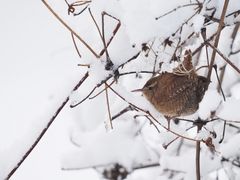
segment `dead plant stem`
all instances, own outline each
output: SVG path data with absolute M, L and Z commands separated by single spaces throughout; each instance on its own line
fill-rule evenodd
M 222 29 L 224 26 L 224 18 L 226 14 L 227 9 L 229 1 L 230 0 L 225 0 L 225 1 L 222 12 L 220 21 L 218 27 L 216 38 L 214 42 L 214 47 L 216 47 L 217 49 L 219 41 Z M 212 70 L 215 60 L 216 55 L 216 51 L 214 48 L 213 50 L 210 63 L 209 67 L 208 76 L 207 74 L 207 79 L 210 80 L 211 78 Z

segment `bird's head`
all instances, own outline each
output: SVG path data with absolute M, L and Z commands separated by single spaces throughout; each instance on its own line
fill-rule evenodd
M 154 78 L 150 78 L 143 87 L 144 88 L 134 90 L 131 92 L 142 92 L 147 99 L 149 99 L 153 96 L 154 92 L 155 88 L 156 90 L 157 84 L 157 77 L 152 77 Z

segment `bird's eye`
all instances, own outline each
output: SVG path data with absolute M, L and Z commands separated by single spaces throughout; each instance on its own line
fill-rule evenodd
M 152 90 L 154 88 L 151 86 L 147 88 L 149 89 L 147 90 Z

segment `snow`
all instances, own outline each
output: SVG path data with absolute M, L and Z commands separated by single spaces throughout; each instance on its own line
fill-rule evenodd
M 78 145 L 83 147 L 76 151 L 66 154 L 61 166 L 65 169 L 77 168 L 82 169 L 82 168 L 99 166 L 106 165 L 114 163 L 118 163 L 122 165 L 128 169 L 130 169 L 135 165 L 142 164 L 140 163 L 146 161 L 153 162 L 156 158 L 148 150 L 145 146 L 140 136 L 136 136 L 139 126 L 136 122 L 129 122 L 126 120 L 122 122 L 118 121 L 114 122 L 115 129 L 108 134 L 103 126 L 100 127 L 95 131 L 91 133 L 85 133 L 77 135 L 79 138 L 76 137 L 72 140 L 76 143 L 82 143 Z M 87 141 L 83 139 L 89 139 Z M 138 149 L 138 151 L 135 150 Z
M 222 156 L 224 156 L 226 158 L 232 157 L 237 155 L 238 157 L 239 155 L 240 150 L 239 141 L 239 134 L 232 136 L 230 140 L 229 138 L 229 141 L 223 144 L 225 145 L 221 147 Z
M 208 89 L 210 90 L 206 91 L 205 95 L 203 99 L 199 105 L 198 115 L 199 115 L 201 119 L 208 119 L 206 118 L 210 117 L 211 112 L 216 110 L 217 109 L 219 105 L 222 100 L 222 98 L 220 94 L 215 90 Z
M 193 20 L 194 26 L 193 24 L 195 32 L 201 32 L 201 28 L 203 27 L 204 21 L 204 17 L 203 16 L 199 14 L 198 16 L 197 14 Z
M 239 106 L 240 108 L 240 100 L 238 100 L 234 98 L 228 98 L 227 97 L 226 102 L 222 102 L 222 103 L 217 112 L 217 116 L 223 119 L 228 120 L 240 121 Z M 232 113 L 229 113 L 230 112 Z
M 236 83 L 231 89 L 231 93 L 232 97 L 233 97 L 238 100 L 240 99 L 240 83 Z
M 0 68 L 1 95 L 0 138 L 0 179 L 4 179 L 11 169 L 16 165 L 26 152 L 66 97 L 70 96 L 70 100 L 35 149 L 11 179 L 94 179 L 99 179 L 98 175 L 91 170 L 81 170 L 88 168 L 119 163 L 132 173 L 127 178 L 128 180 L 167 179 L 171 176 L 175 179 L 195 179 L 195 142 L 190 140 L 186 141 L 181 138 L 174 140 L 177 136 L 166 130 L 167 120 L 140 93 L 130 92 L 135 89 L 142 88 L 148 79 L 152 77 L 152 73 L 141 73 L 141 71 L 171 71 L 180 63 L 172 60 L 173 52 L 182 62 L 185 49 L 195 50 L 202 42 L 201 27 L 207 26 L 207 38 L 216 31 L 218 24 L 214 23 L 206 26 L 203 15 L 211 15 L 212 11 L 205 8 L 217 8 L 213 18 L 220 18 L 224 1 L 205 1 L 201 12 L 189 20 L 196 11 L 196 5 L 191 5 L 179 8 L 165 16 L 157 18 L 177 7 L 194 2 L 187 0 L 162 1 L 156 0 L 110 0 L 92 0 L 89 7 L 96 22 L 95 24 L 87 8 L 80 16 L 68 15 L 66 1 L 59 1 L 49 0 L 48 3 L 64 22 L 75 32 L 79 35 L 79 39 L 75 37 L 82 58 L 78 57 L 71 41 L 70 33 L 64 29 L 41 2 L 22 2 L 13 7 L 10 3 L 5 2 L 0 17 L 8 17 L 2 20 L 3 31 L 0 35 L 2 41 L 0 57 L 2 64 Z M 239 74 L 218 55 L 215 61 L 219 71 L 221 67 L 227 65 L 222 84 L 223 90 L 227 98 L 225 102 L 222 96 L 217 90 L 218 82 L 214 71 L 212 75 L 211 84 L 199 106 L 199 110 L 195 114 L 185 117 L 190 120 L 195 120 L 199 117 L 207 123 L 200 132 L 196 134 L 196 127 L 186 131 L 194 124 L 180 120 L 177 124 L 171 119 L 171 131 L 187 137 L 202 140 L 212 137 L 216 151 L 214 155 L 205 144 L 201 142 L 201 174 L 204 179 L 209 179 L 216 171 L 223 175 L 218 178 L 222 180 L 228 176 L 237 179 L 239 175 L 238 169 L 229 162 L 221 163 L 221 157 L 235 159 L 239 154 L 239 121 L 240 94 Z M 228 17 L 225 21 L 228 26 L 223 29 L 218 48 L 227 57 L 231 51 L 233 25 L 239 18 Z M 92 98 L 104 89 L 106 85 L 99 86 L 107 77 L 115 75 L 114 70 L 141 51 L 140 56 L 118 69 L 120 74 L 135 71 L 136 74 L 112 77 L 107 83 L 117 80 L 111 87 L 117 94 L 108 88 L 109 108 L 108 112 L 105 91 L 94 98 Z M 104 48 L 102 40 L 102 34 L 98 32 L 98 28 L 102 31 L 102 12 L 106 12 L 113 17 L 104 16 L 104 34 L 107 43 L 112 38 L 107 50 L 113 65 L 110 69 L 106 68 L 107 54 L 99 55 Z M 113 129 L 108 132 L 103 123 L 109 121 L 108 113 L 114 116 L 129 105 L 136 109 L 127 112 L 113 120 Z M 197 67 L 208 64 L 204 47 L 199 55 L 199 59 L 195 56 L 193 60 Z M 227 14 L 240 9 L 240 3 L 236 0 L 231 0 L 228 7 Z M 89 76 L 79 89 L 71 93 L 72 89 L 88 70 Z M 137 166 L 160 162 L 160 167 L 135 170 Z M 83 103 L 74 108 L 68 108 L 85 98 L 93 88 L 97 88 Z M 229 56 L 233 64 L 239 67 L 239 54 Z M 226 134 L 222 143 L 218 143 L 223 134 L 223 124 L 226 119 Z M 234 42 L 233 51 L 239 49 L 239 33 Z M 146 111 L 150 113 L 161 125 L 146 118 Z M 213 111 L 219 119 L 209 122 Z M 175 53 L 175 47 L 179 46 L 178 40 L 185 42 Z M 77 66 L 77 64 L 88 64 L 90 68 Z M 206 70 L 200 70 L 199 74 L 206 76 Z M 174 141 L 165 150 L 162 146 Z M 143 51 L 143 42 L 149 48 Z M 120 21 L 120 29 L 115 29 Z M 168 38 L 170 44 L 164 44 Z M 208 46 L 208 53 L 213 52 Z M 190 38 L 192 32 L 196 33 Z M 216 133 L 216 139 L 212 133 Z
M 40 1 L 33 2 L 21 1 L 13 6 L 12 3 L 5 2 L 0 11 L 1 16 L 2 28 L 0 35 L 1 41 L 0 46 L 2 50 L 0 54 L 1 63 L 0 72 L 0 79 L 1 83 L 0 96 L 1 99 L 0 108 L 1 115 L 0 120 L 0 179 L 3 179 L 22 157 L 32 144 L 47 122 L 78 81 L 82 73 L 77 65 L 77 56 L 72 46 L 69 34 L 65 31 L 46 9 Z M 64 126 L 59 126 L 59 128 L 53 128 L 55 132 L 49 135 L 48 138 L 52 139 L 51 142 L 42 145 L 41 151 L 35 153 L 23 164 L 29 164 L 21 168 L 12 179 L 53 179 L 57 176 L 61 179 L 61 171 L 53 171 L 58 168 L 57 164 L 60 159 L 53 154 L 61 154 L 59 150 L 62 149 L 62 136 L 57 137 L 56 135 L 60 135 L 62 130 L 68 126 Z M 64 138 L 68 138 L 68 133 L 63 133 Z M 64 123 L 68 119 L 58 119 Z M 54 148 L 56 142 L 59 148 Z M 7 12 L 11 9 L 12 13 Z M 47 151 L 52 149 L 51 153 Z M 38 169 L 42 169 L 41 173 Z M 69 178 L 69 175 L 64 176 Z M 46 166 L 48 164 L 52 165 Z

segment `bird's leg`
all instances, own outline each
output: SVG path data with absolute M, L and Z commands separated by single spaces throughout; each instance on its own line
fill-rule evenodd
M 168 116 L 163 116 L 167 119 L 168 123 L 167 129 L 170 130 L 170 122 L 171 118 Z

